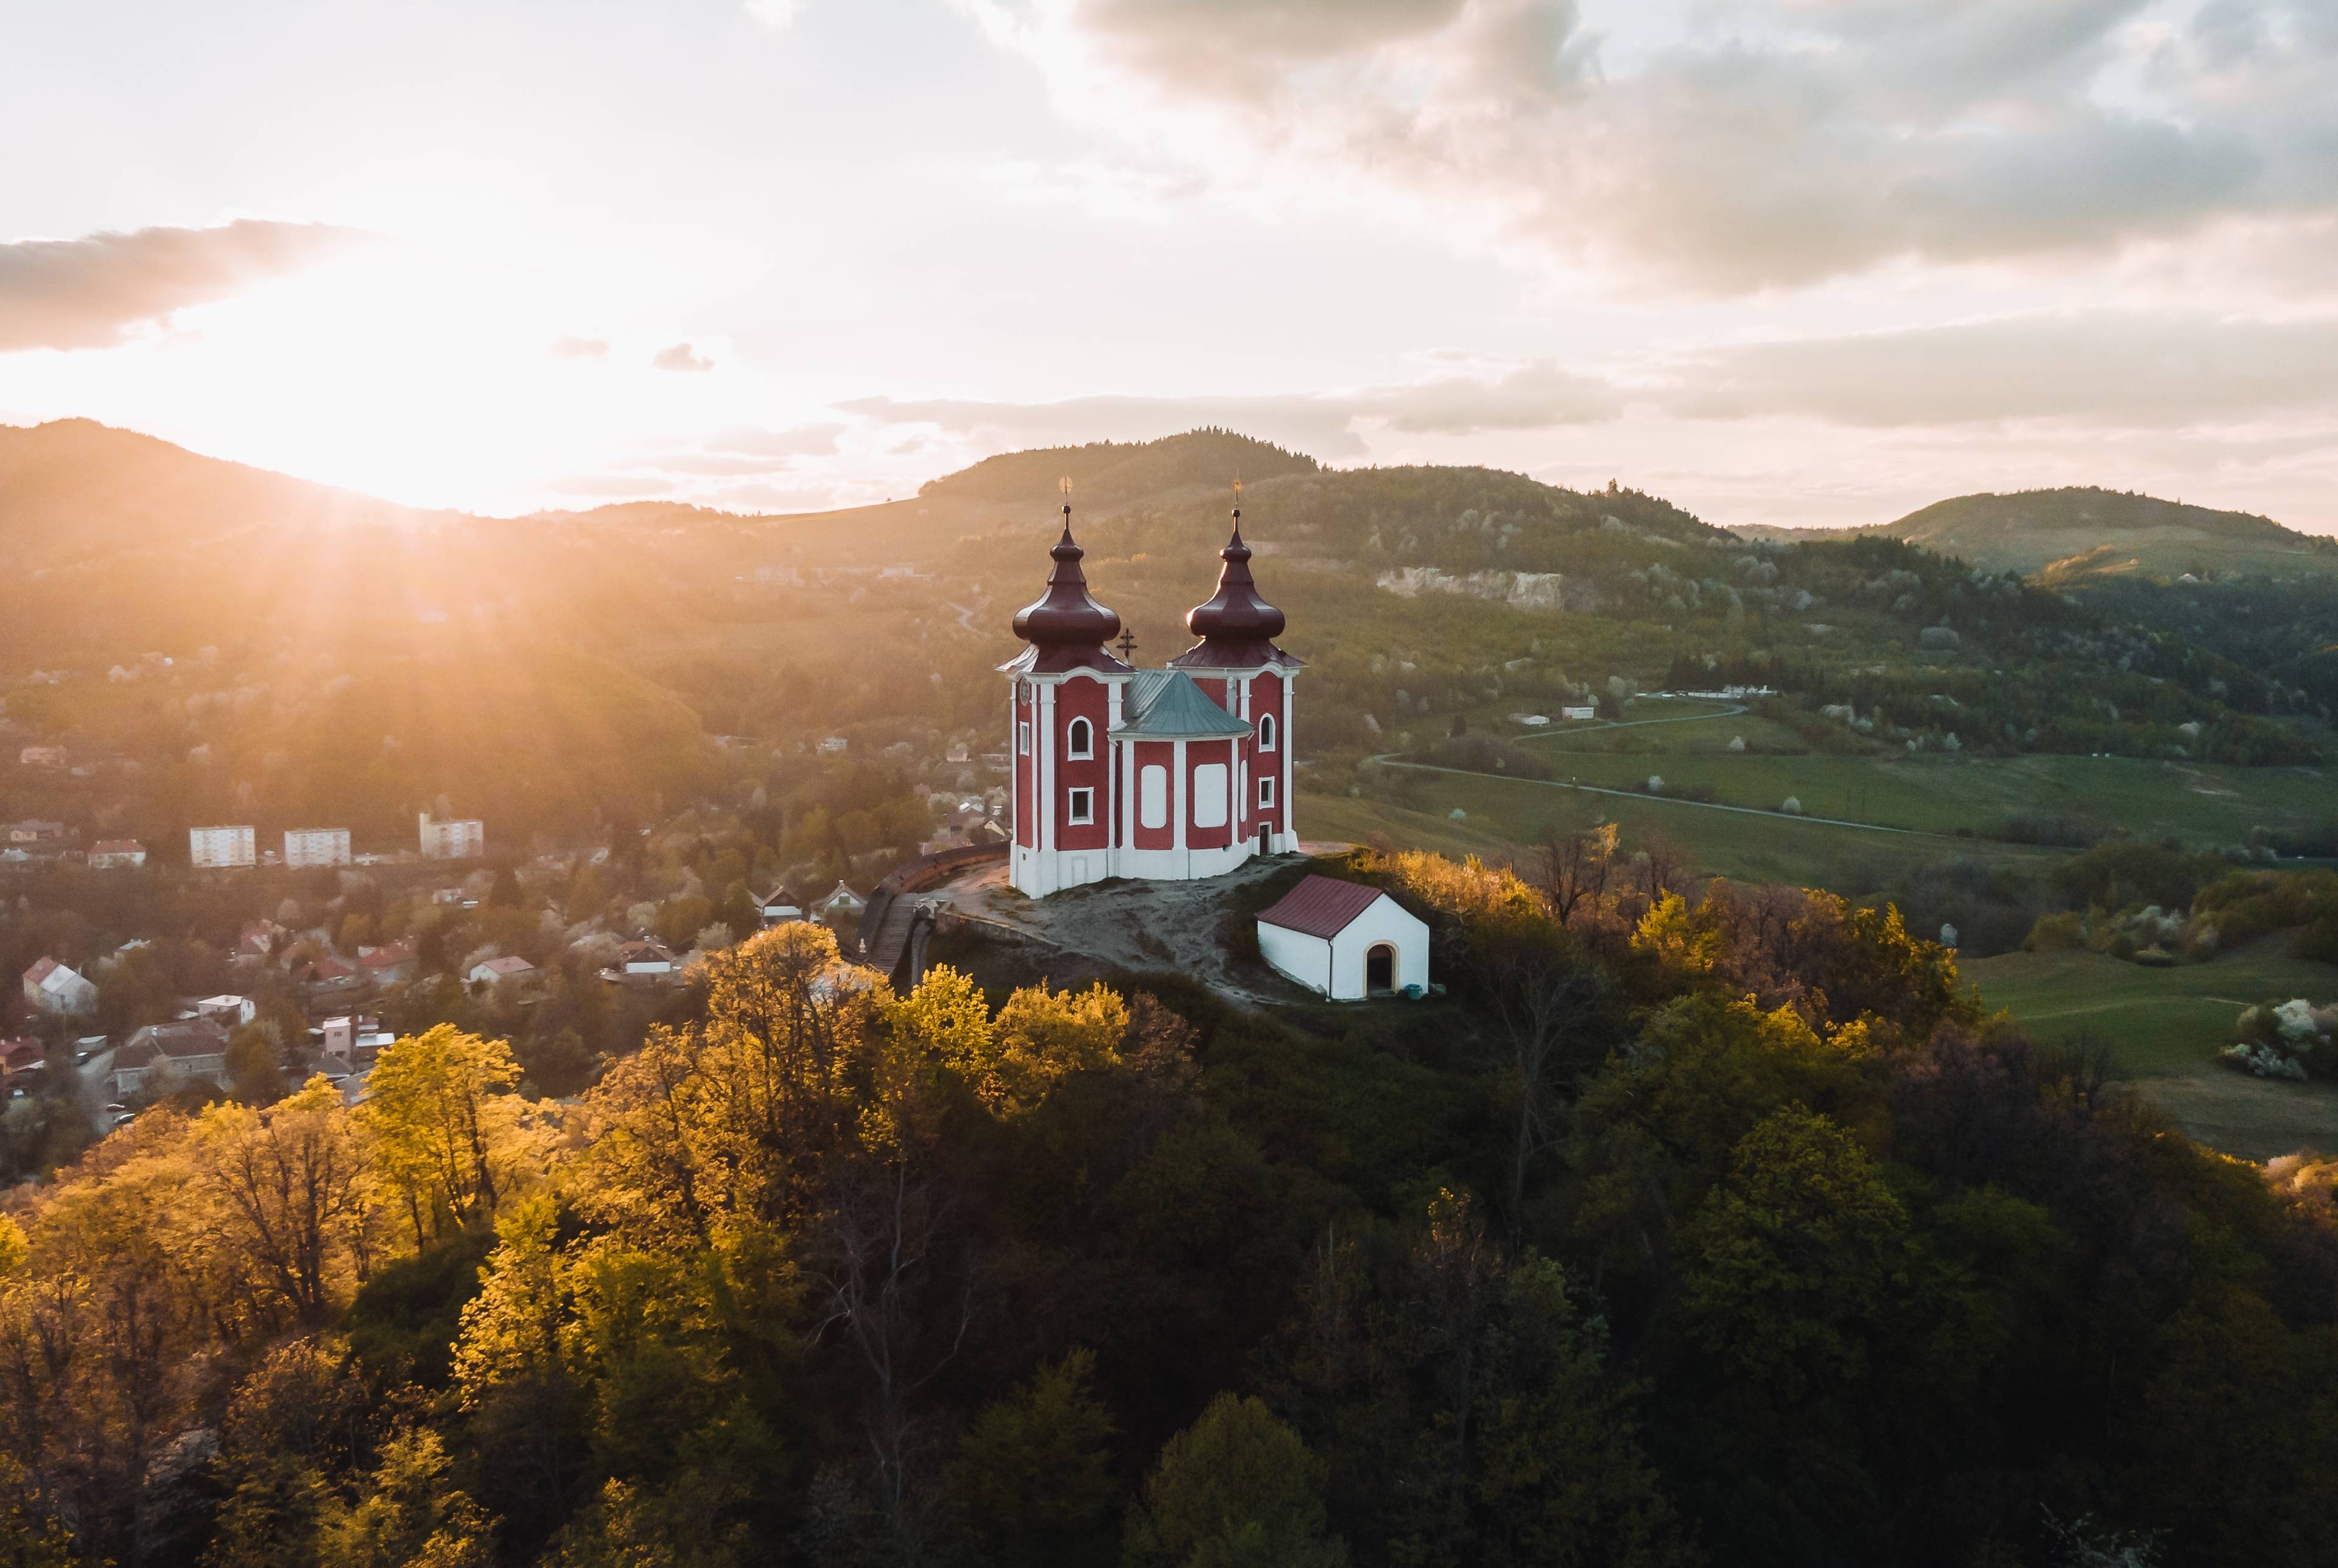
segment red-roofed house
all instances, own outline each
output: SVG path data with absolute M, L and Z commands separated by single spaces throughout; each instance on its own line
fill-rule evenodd
M 0 1040 L 0 1082 L 11 1081 L 43 1066 L 45 1059 L 44 1048 L 36 1040 L 26 1038 L 13 1040 Z
M 294 983 L 309 995 L 313 995 L 349 990 L 360 985 L 361 976 L 356 967 L 342 959 L 327 955 L 298 969 L 292 976 Z
M 1262 954 L 1274 969 L 1300 984 L 1331 999 L 1356 999 L 1427 990 L 1429 984 L 1429 931 L 1427 926 L 1376 887 L 1310 874 L 1280 901 L 1256 917 Z
M 418 958 L 418 946 L 414 938 L 408 937 L 382 946 L 359 948 L 357 964 L 361 974 L 378 985 L 399 984 L 412 977 Z
M 667 984 L 675 976 L 675 959 L 672 952 L 656 940 L 643 938 L 626 943 L 618 951 L 615 964 L 601 972 L 604 979 L 632 985 L 649 985 Z
M 492 985 L 500 981 L 510 980 L 524 984 L 538 975 L 537 967 L 524 958 L 507 956 L 485 960 L 472 966 L 466 978 L 469 984 Z
M 146 852 L 139 840 L 123 838 L 98 839 L 88 851 L 87 863 L 92 869 L 102 869 L 143 867 Z

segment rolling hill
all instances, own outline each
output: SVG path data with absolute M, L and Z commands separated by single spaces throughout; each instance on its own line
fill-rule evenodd
M 2338 576 L 2338 541 L 2298 533 L 2268 518 L 2088 486 L 1960 496 L 1937 502 L 1889 524 L 1861 529 L 1812 531 L 1756 526 L 1738 530 L 1747 537 L 1787 544 L 1870 534 L 1891 537 L 1994 571 L 2043 573 L 2064 582 L 2125 574 L 2174 581 L 2185 575 Z

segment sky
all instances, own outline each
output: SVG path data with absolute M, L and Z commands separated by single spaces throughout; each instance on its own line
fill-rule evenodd
M 1880 524 L 1944 495 L 2078 483 L 2140 490 L 2338 533 L 2338 6 L 2328 0 L 380 0 L 0 2 L 0 423 L 86 416 L 221 456 L 411 503 L 501 514 L 655 497 L 742 510 L 801 510 L 889 498 L 995 450 L 1228 426 L 1336 464 L 1478 463 L 1583 488 L 1617 479 L 1727 525 Z

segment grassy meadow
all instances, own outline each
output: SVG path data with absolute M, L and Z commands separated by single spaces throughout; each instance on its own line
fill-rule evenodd
M 2338 996 L 2338 969 L 2286 955 L 2284 938 L 2276 937 L 2206 963 L 2158 968 L 2129 964 L 2091 952 L 2015 953 L 1965 963 L 1961 969 L 1992 1009 L 2005 1010 L 2042 1040 L 2098 1045 L 2193 1137 L 2231 1154 L 2257 1161 L 2304 1148 L 2338 1150 L 2338 1083 L 2257 1080 L 2217 1064 L 2215 1055 L 2238 1014 L 2251 1004 L 2304 996 L 2322 1004 Z

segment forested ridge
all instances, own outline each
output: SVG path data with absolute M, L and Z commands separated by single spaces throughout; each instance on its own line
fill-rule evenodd
M 2338 1553 L 2326 1445 L 2338 1407 L 2338 1260 L 2325 1166 L 2291 1161 L 2266 1173 L 2193 1146 L 2087 1060 L 2046 1050 L 1980 1014 L 1945 950 L 1825 893 L 1703 883 L 1594 835 L 1555 841 L 1524 871 L 1361 851 L 1346 866 L 1429 918 L 1446 997 L 1387 1008 L 1236 1011 L 1170 975 L 1058 990 L 967 944 L 906 995 L 847 964 L 820 927 L 785 925 L 707 959 L 685 1011 L 570 1102 L 528 1099 L 506 1044 L 443 1024 L 391 1045 L 354 1108 L 320 1080 L 269 1105 L 154 1110 L 9 1206 L 0 1234 L 1 1556 L 13 1563 L 280 1564 L 1180 1564 L 2317 1563 Z

